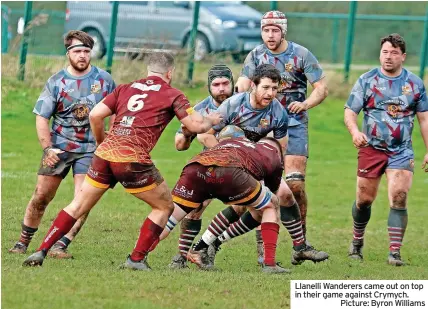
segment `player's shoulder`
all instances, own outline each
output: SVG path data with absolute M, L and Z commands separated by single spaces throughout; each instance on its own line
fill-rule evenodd
M 63 69 L 49 77 L 47 81 L 47 84 L 52 85 L 56 84 L 56 83 L 60 82 L 64 79 L 68 78 L 69 77 L 65 70 L 66 69 Z
M 379 70 L 378 68 L 374 68 L 366 72 L 361 75 L 360 74 L 359 81 L 362 82 L 369 82 L 373 79 L 377 77 L 378 78 L 380 74 L 379 75 Z
M 209 95 L 208 97 L 198 103 L 194 106 L 194 110 L 198 111 L 199 110 L 203 109 L 209 106 L 210 106 L 212 99 L 211 95 L 210 97 Z
M 304 46 L 292 41 L 288 41 L 288 43 L 292 48 L 296 54 L 300 53 L 301 54 L 307 54 L 309 50 L 309 49 Z
M 270 106 L 271 110 L 273 111 L 281 114 L 284 113 L 285 109 L 281 104 L 278 99 L 274 98 L 271 103 Z
M 424 86 L 423 80 L 418 76 L 412 72 L 405 68 L 403 68 L 403 78 L 408 81 L 412 82 L 412 83 L 417 85 L 421 87 Z
M 94 74 L 100 78 L 101 78 L 106 81 L 113 82 L 113 78 L 110 73 L 96 66 L 93 66 L 94 72 Z
M 232 107 L 240 107 L 246 100 L 248 96 L 249 99 L 249 93 L 247 92 L 243 92 L 234 95 L 224 101 L 222 104 L 227 104 L 231 106 Z

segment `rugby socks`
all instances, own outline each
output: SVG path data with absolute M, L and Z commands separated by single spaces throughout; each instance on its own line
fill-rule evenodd
M 63 210 L 61 210 L 56 218 L 52 224 L 41 245 L 37 251 L 41 251 L 42 250 L 46 253 L 61 237 L 68 233 L 73 226 L 77 220 Z
M 275 259 L 277 243 L 279 231 L 279 224 L 272 222 L 265 222 L 261 224 L 261 233 L 264 245 L 264 264 L 268 266 L 275 266 L 276 261 Z
M 251 214 L 247 211 L 239 218 L 239 220 L 230 225 L 219 237 L 218 239 L 223 243 L 231 239 L 244 234 L 252 230 L 261 224 L 259 222 L 253 218 Z
M 232 206 L 230 206 L 223 210 L 214 217 L 207 229 L 202 236 L 202 238 L 208 245 L 212 243 L 227 229 L 229 225 L 235 222 L 239 219 L 239 215 L 235 211 Z
M 184 218 L 181 223 L 181 234 L 180 234 L 178 247 L 180 255 L 184 256 L 182 257 L 187 257 L 187 254 L 190 249 L 193 242 L 196 237 L 200 231 L 201 229 L 201 224 L 202 220 L 200 219 L 196 219 L 198 220 Z
M 20 237 L 19 242 L 27 246 L 29 245 L 32 239 L 32 238 L 38 229 L 39 228 L 32 228 L 28 226 L 26 226 L 23 222 L 22 224 L 22 228 Z
M 371 215 L 371 205 L 364 207 L 357 208 L 356 204 L 355 200 L 352 208 L 353 224 L 353 239 L 356 240 L 363 240 L 366 227 L 370 219 Z
M 261 230 L 257 229 L 256 232 L 256 243 L 258 244 L 263 243 L 262 235 L 261 234 Z
M 390 242 L 390 246 L 389 249 L 391 253 L 394 252 L 400 251 L 400 250 L 407 225 L 408 220 L 408 216 L 407 209 L 398 209 L 390 208 L 390 211 L 388 219 L 388 230 Z
M 280 216 L 282 224 L 286 228 L 289 233 L 293 243 L 293 247 L 296 251 L 300 251 L 306 246 L 305 243 L 299 207 L 296 201 L 291 207 L 287 207 L 281 206 L 280 209 Z
M 63 249 L 66 249 L 71 242 L 72 241 L 65 236 L 64 235 L 61 239 L 56 242 L 57 245 Z
M 167 224 L 166 224 L 165 228 L 169 233 L 174 229 L 178 222 L 172 215 L 168 218 Z
M 140 233 L 136 244 L 130 257 L 132 261 L 136 262 L 143 260 L 149 251 L 154 249 L 155 244 L 159 241 L 159 237 L 163 230 L 163 228 L 156 224 L 147 217 L 140 229 Z

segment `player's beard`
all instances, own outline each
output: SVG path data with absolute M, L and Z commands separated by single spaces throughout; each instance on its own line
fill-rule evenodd
M 271 48 L 267 43 L 266 46 L 270 49 L 268 50 L 274 51 L 278 50 L 282 43 L 283 39 L 282 37 L 278 42 L 275 42 L 275 44 L 273 48 Z
M 212 95 L 213 99 L 219 104 L 222 104 L 224 100 L 228 99 L 232 94 L 231 92 L 227 93 L 224 93 L 216 95 Z
M 89 67 L 90 63 L 89 59 L 87 62 L 81 61 L 74 61 L 70 58 L 69 57 L 69 62 L 70 64 L 73 68 L 74 69 L 79 72 L 83 72 Z

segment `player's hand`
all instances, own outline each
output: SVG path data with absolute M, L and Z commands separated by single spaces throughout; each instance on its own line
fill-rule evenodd
M 304 102 L 300 102 L 294 101 L 288 105 L 288 109 L 290 113 L 299 113 L 307 110 L 308 108 L 306 103 Z
M 43 163 L 52 168 L 60 161 L 60 158 L 57 156 L 60 154 L 65 152 L 57 148 L 49 148 L 49 147 L 43 151 L 45 152 Z
M 425 172 L 428 172 L 428 152 L 424 157 L 422 165 L 422 169 L 425 169 Z
M 215 113 L 211 113 L 206 116 L 205 117 L 209 119 L 211 122 L 213 126 L 219 124 L 223 119 L 222 115 L 220 113 L 214 112 Z
M 190 138 L 194 136 L 196 136 L 196 134 L 195 134 L 188 129 L 187 127 L 182 124 L 181 125 L 182 134 L 187 138 Z
M 352 137 L 354 146 L 358 149 L 364 147 L 366 147 L 368 144 L 368 140 L 367 136 L 363 133 L 362 132 L 358 132 L 352 135 Z

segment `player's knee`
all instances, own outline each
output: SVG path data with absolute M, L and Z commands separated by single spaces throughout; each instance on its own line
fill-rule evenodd
M 305 175 L 299 172 L 293 172 L 288 174 L 284 177 L 287 183 L 294 195 L 298 194 L 296 195 L 304 194 L 305 190 Z
M 31 202 L 32 206 L 38 211 L 44 211 L 53 198 L 55 194 L 50 194 L 46 192 L 43 192 L 37 187 L 32 197 Z
M 407 194 L 407 192 L 402 190 L 399 191 L 394 193 L 392 197 L 392 208 L 395 208 L 402 209 L 406 208 Z
M 357 199 L 356 203 L 356 207 L 359 209 L 364 209 L 370 207 L 374 201 L 374 197 L 366 195 L 365 196 L 361 196 Z

